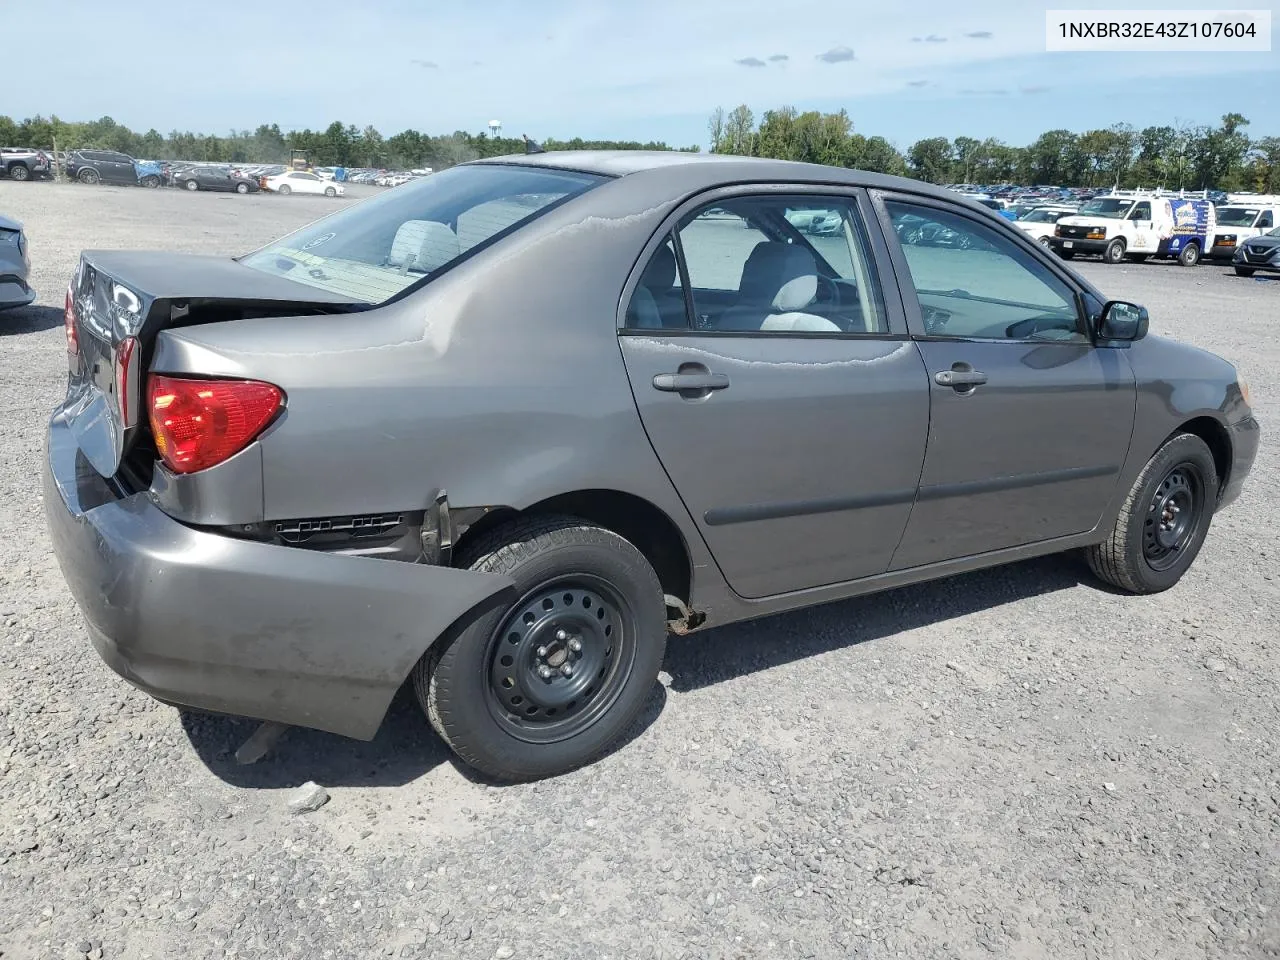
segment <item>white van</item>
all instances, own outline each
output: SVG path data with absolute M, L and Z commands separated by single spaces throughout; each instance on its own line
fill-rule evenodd
M 1079 253 L 1100 254 L 1105 263 L 1120 263 L 1126 258 L 1142 261 L 1151 257 L 1176 258 L 1183 266 L 1193 266 L 1199 262 L 1216 227 L 1215 207 L 1209 200 L 1167 195 L 1160 192 L 1115 191 L 1084 203 L 1077 214 L 1059 221 L 1050 240 L 1050 247 L 1067 260 Z
M 1215 259 L 1231 259 L 1239 245 L 1251 238 L 1267 232 L 1280 224 L 1280 197 L 1261 195 L 1231 195 L 1226 204 L 1217 206 L 1216 211 L 1217 227 L 1214 232 L 1211 245 L 1204 251 L 1207 257 Z

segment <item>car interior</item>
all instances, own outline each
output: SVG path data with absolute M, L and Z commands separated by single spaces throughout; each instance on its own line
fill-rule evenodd
M 811 224 L 815 219 L 780 200 L 747 199 L 705 209 L 686 219 L 679 229 L 682 252 L 697 264 L 688 270 L 695 329 L 731 332 L 867 333 L 886 330 L 879 292 L 867 270 L 861 249 L 847 215 L 842 216 L 845 230 L 824 238 L 854 276 L 844 277 L 787 216 L 792 212 L 799 222 Z M 668 237 L 656 250 L 642 274 L 628 307 L 626 326 L 637 329 L 689 329 L 689 314 L 672 239 Z

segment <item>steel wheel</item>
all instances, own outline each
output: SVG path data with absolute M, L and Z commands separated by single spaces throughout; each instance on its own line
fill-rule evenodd
M 1168 472 L 1157 488 L 1149 503 L 1143 529 L 1143 555 L 1148 565 L 1155 571 L 1166 571 L 1177 562 L 1196 530 L 1199 514 L 1204 505 L 1204 482 L 1199 470 L 1194 464 L 1183 463 Z
M 610 708 L 630 677 L 635 655 L 633 615 L 629 605 L 612 586 L 592 576 L 575 576 L 546 583 L 529 592 L 504 620 L 490 642 L 486 655 L 489 666 L 489 709 L 496 722 L 512 736 L 529 743 L 551 743 L 578 735 Z

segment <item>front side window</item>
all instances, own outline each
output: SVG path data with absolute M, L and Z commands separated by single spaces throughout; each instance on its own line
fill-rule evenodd
M 1136 221 L 1148 221 L 1152 219 L 1151 203 L 1145 201 L 1135 205 L 1129 219 Z
M 1273 212 L 1268 210 L 1264 212 L 1258 221 L 1257 226 L 1260 229 L 1271 229 L 1274 225 Z
M 527 223 L 554 205 L 584 192 L 604 178 L 582 173 L 514 165 L 480 164 L 458 166 L 341 210 L 239 259 L 244 266 L 306 283 L 370 305 L 383 304 L 412 285 L 445 268 L 475 248 Z
M 863 228 L 854 200 L 843 198 L 769 196 L 732 198 L 691 213 L 678 226 L 679 242 L 686 266 L 695 323 L 698 329 L 740 333 L 885 333 L 888 329 L 883 298 L 867 247 Z
M 1044 340 L 1078 342 L 1087 341 L 1072 290 L 1045 265 L 994 230 L 967 217 L 932 207 L 891 200 L 885 206 L 901 243 L 928 335 L 966 339 Z

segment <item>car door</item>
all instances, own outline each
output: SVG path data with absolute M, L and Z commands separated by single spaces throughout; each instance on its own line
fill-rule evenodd
M 1132 238 L 1127 248 L 1129 252 L 1140 253 L 1155 253 L 1159 245 L 1159 240 L 1154 226 L 1153 219 L 1152 205 L 1150 201 L 1142 201 L 1135 204 L 1126 218 L 1130 222 L 1132 229 Z
M 883 240 L 867 232 L 858 194 L 738 193 L 690 204 L 652 241 L 624 294 L 620 346 L 647 436 L 731 587 L 741 596 L 756 598 L 884 573 L 906 525 L 919 478 L 928 427 L 928 377 L 910 341 L 897 292 L 886 293 L 879 277 L 888 268 Z M 840 230 L 817 236 L 803 235 L 792 225 L 821 210 L 840 216 Z
M 310 173 L 302 172 L 292 175 L 295 182 L 294 189 L 298 192 L 308 194 L 317 194 L 322 192 L 322 184 L 320 180 L 316 175 Z
M 979 220 L 980 215 L 942 201 L 878 192 L 874 201 L 886 230 L 912 336 L 927 368 L 931 403 L 929 440 L 918 497 L 891 568 L 903 569 L 1087 532 L 1097 525 L 1126 459 L 1136 406 L 1135 381 L 1124 350 L 1095 346 L 1081 291 L 1063 267 L 1033 245 Z M 929 219 L 967 239 L 963 245 L 944 247 L 898 242 L 895 223 L 912 217 Z
M 117 184 L 129 184 L 136 183 L 137 179 L 136 172 L 130 159 L 125 155 L 114 152 L 103 153 L 104 161 L 103 178 Z

